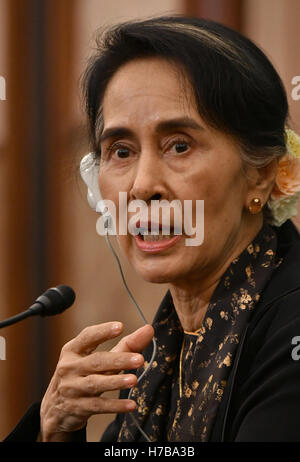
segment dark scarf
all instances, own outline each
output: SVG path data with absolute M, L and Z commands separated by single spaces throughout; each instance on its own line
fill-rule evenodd
M 152 441 L 208 441 L 218 406 L 222 398 L 237 346 L 245 326 L 274 270 L 282 262 L 276 258 L 277 242 L 276 232 L 265 223 L 254 239 L 238 257 L 232 261 L 219 282 L 209 303 L 201 328 L 193 333 L 184 332 L 177 316 L 170 292 L 168 291 L 159 308 L 153 323 L 158 349 L 151 368 L 133 391 L 132 398 L 139 404 L 133 414 L 140 426 Z M 118 441 L 145 441 L 127 413 L 124 418 Z M 144 353 L 146 367 L 153 351 L 151 343 Z M 143 369 L 137 370 L 137 376 L 141 375 Z

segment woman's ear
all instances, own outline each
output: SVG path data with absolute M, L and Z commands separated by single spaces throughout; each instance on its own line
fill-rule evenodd
M 80 173 L 83 180 L 88 188 L 87 191 L 87 196 L 88 202 L 92 209 L 96 210 L 98 212 L 97 206 L 102 200 L 101 194 L 99 188 L 98 180 L 99 170 L 99 166 L 97 163 L 93 153 L 89 153 L 83 157 L 80 163 Z
M 275 183 L 276 179 L 277 172 L 278 166 L 278 159 L 274 158 L 270 163 L 263 167 L 256 167 L 248 166 L 246 170 L 246 174 L 248 182 L 248 186 L 247 201 L 246 207 L 248 206 L 252 199 L 256 197 L 260 199 L 263 206 L 268 200 Z

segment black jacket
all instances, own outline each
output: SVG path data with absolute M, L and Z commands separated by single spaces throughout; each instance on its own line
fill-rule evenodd
M 225 441 L 264 442 L 300 441 L 300 364 L 297 353 L 297 345 L 292 343 L 293 339 L 300 336 L 300 234 L 289 219 L 283 226 L 275 228 L 278 238 L 278 256 L 285 258 L 266 287 L 242 336 L 231 370 L 228 382 L 224 392 L 210 437 L 210 441 L 215 442 Z M 35 441 L 39 430 L 39 403 L 35 403 L 29 410 L 5 441 Z M 123 416 L 119 414 L 102 435 L 102 442 L 116 442 Z M 73 441 L 85 441 L 85 428 L 73 434 Z M 121 390 L 120 397 L 127 398 L 128 390 Z M 291 357 L 293 348 L 295 354 Z

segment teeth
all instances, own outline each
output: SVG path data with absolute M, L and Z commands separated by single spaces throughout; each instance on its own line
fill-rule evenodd
M 142 237 L 144 241 L 156 241 L 160 240 L 169 239 L 175 236 L 174 235 L 172 232 L 170 235 L 143 235 Z

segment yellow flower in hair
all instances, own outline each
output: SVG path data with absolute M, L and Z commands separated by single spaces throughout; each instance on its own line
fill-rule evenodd
M 272 224 L 278 227 L 282 225 L 286 221 L 291 218 L 296 216 L 298 212 L 298 205 L 300 193 L 298 193 L 292 196 L 286 196 L 279 200 L 269 200 L 268 205 L 272 213 Z
M 296 157 L 300 157 L 300 136 L 290 129 L 285 129 L 285 134 L 287 150 L 290 154 Z

